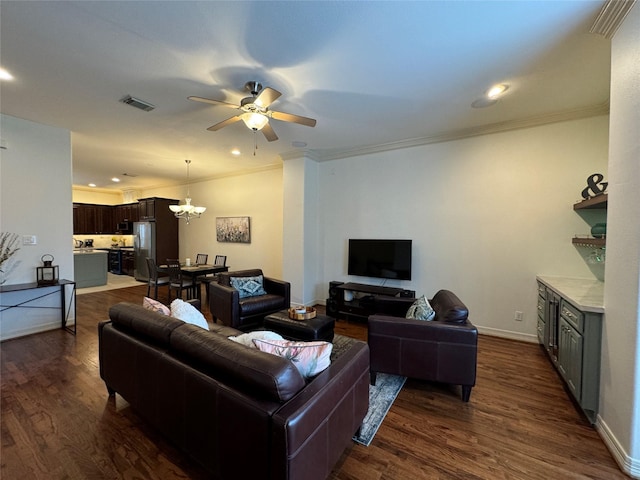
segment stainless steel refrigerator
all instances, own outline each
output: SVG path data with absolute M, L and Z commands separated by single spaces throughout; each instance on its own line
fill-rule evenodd
M 156 223 L 151 221 L 144 221 L 142 222 L 134 222 L 133 226 L 134 254 L 134 260 L 135 264 L 134 271 L 134 276 L 136 280 L 148 282 L 149 274 L 146 257 L 156 259 Z

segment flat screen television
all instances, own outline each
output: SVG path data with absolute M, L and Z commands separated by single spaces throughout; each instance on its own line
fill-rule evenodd
M 412 246 L 412 240 L 366 239 L 349 239 L 348 262 L 348 275 L 404 280 L 411 280 Z

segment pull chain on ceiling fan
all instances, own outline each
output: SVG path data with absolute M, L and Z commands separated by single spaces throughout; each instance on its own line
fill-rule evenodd
M 208 131 L 216 131 L 241 120 L 254 132 L 261 131 L 269 142 L 279 139 L 269 122 L 269 118 L 312 127 L 316 126 L 316 120 L 310 118 L 292 114 L 270 110 L 269 106 L 283 94 L 267 86 L 264 90 L 261 83 L 254 81 L 245 83 L 245 89 L 249 91 L 252 96 L 243 98 L 239 106 L 227 102 L 195 96 L 188 97 L 189 100 L 216 105 L 220 105 L 240 110 L 241 113 L 209 127 Z

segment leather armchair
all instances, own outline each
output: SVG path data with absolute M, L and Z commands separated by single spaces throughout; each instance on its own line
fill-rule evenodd
M 246 270 L 231 272 L 222 272 L 218 274 L 217 281 L 209 283 L 209 305 L 214 321 L 220 320 L 222 324 L 239 330 L 248 331 L 261 327 L 265 316 L 290 307 L 290 283 L 264 276 L 261 269 Z M 247 277 L 263 275 L 263 285 L 266 295 L 240 298 L 238 290 L 231 286 L 230 277 Z
M 462 389 L 462 400 L 468 403 L 476 378 L 477 352 L 477 328 L 468 320 L 468 309 L 455 294 L 447 290 L 441 290 L 429 301 L 436 313 L 435 320 L 427 321 L 404 318 L 407 310 L 416 299 L 376 296 L 371 300 L 377 313 L 368 317 L 368 342 L 370 349 L 371 384 L 375 384 L 376 373 L 380 372 L 405 376 L 418 379 L 460 385 Z

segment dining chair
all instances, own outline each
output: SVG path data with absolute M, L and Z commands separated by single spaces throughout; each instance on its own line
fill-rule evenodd
M 157 300 L 158 296 L 158 287 L 166 285 L 168 286 L 170 282 L 170 278 L 167 276 L 160 276 L 154 259 L 147 257 L 146 260 L 148 268 L 149 276 L 148 282 L 147 297 L 151 296 L 150 295 L 151 287 L 154 287 L 154 294 L 153 299 Z M 170 296 L 170 289 L 169 294 Z
M 200 253 L 196 255 L 196 265 L 206 265 L 208 260 L 208 254 L 200 254 Z
M 178 298 L 182 299 L 182 291 L 187 290 L 187 299 L 195 298 L 195 282 L 188 278 L 182 274 L 180 263 L 178 259 L 167 259 L 167 268 L 169 275 L 170 282 L 169 285 L 169 302 L 171 302 L 171 292 L 176 289 Z
M 208 303 L 208 296 L 209 284 L 212 282 L 217 282 L 217 274 L 212 274 L 200 278 L 200 283 L 205 285 L 205 302 Z M 214 266 L 226 266 L 226 262 L 227 256 L 225 255 L 215 255 Z M 198 285 L 197 288 L 200 289 L 200 285 Z

